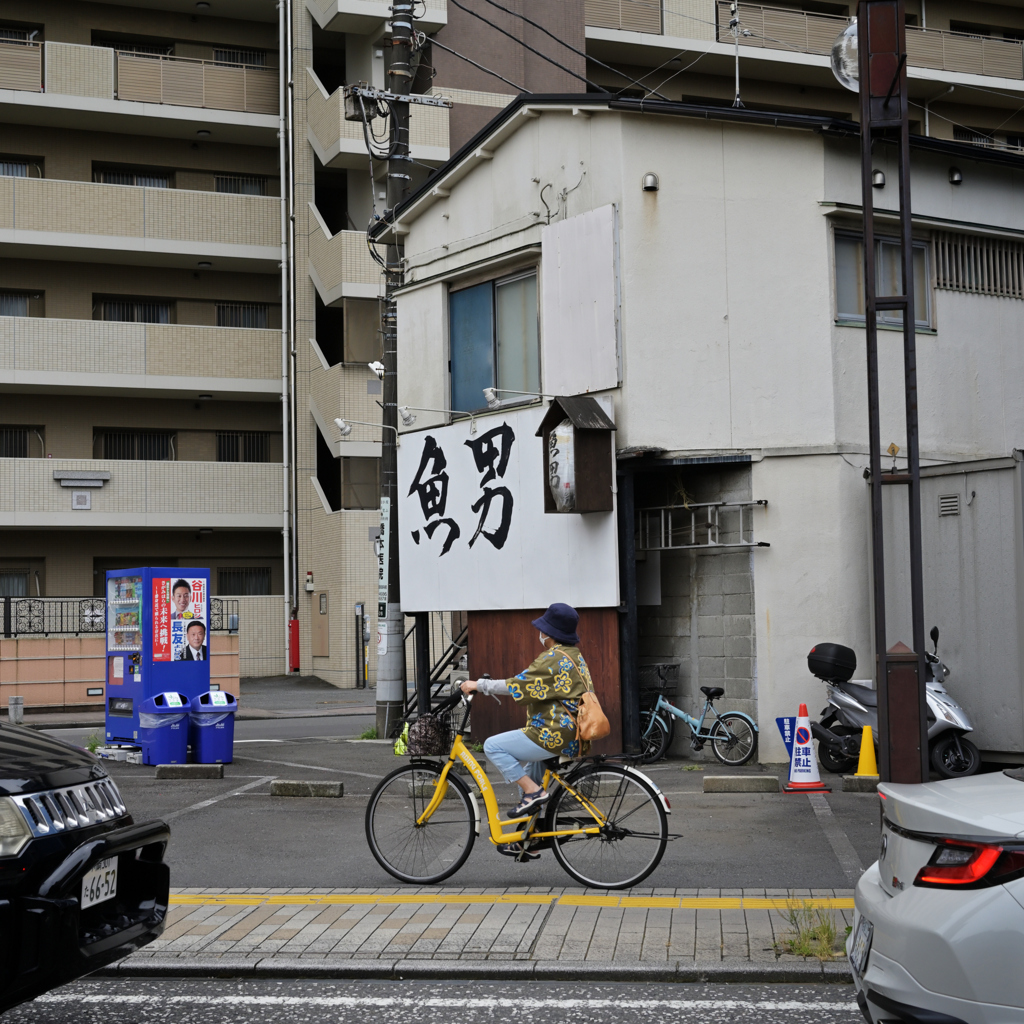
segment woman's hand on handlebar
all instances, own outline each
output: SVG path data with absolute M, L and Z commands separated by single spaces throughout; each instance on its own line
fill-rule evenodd
M 471 694 L 477 691 L 478 687 L 478 681 L 468 679 L 461 682 L 460 687 L 461 691 L 465 695 Z

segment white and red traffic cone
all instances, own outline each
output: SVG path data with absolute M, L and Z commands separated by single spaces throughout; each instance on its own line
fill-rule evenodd
M 806 704 L 800 704 L 794 735 L 789 781 L 783 787 L 785 792 L 831 792 L 831 788 L 821 783 L 813 742 L 809 716 Z

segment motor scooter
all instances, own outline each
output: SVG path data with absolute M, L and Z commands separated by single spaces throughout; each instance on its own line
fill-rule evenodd
M 856 668 L 856 654 L 851 649 L 835 644 L 817 644 L 807 656 L 810 672 L 826 684 L 828 700 L 820 721 L 811 723 L 812 734 L 819 742 L 818 755 L 822 768 L 838 774 L 850 772 L 858 764 L 863 726 L 870 725 L 876 746 L 878 742 L 877 691 L 866 681 L 852 681 L 852 675 Z M 932 768 L 943 778 L 971 776 L 979 770 L 981 762 L 979 750 L 965 735 L 974 729 L 968 715 L 942 685 L 951 672 L 939 658 L 937 652 L 939 630 L 934 626 L 929 634 L 934 646 L 934 653 L 926 653 L 926 696 L 929 755 Z

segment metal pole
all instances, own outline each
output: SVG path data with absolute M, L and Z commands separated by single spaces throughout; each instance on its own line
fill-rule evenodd
M 878 692 L 880 776 L 884 781 L 889 778 L 888 751 L 889 734 L 887 688 L 882 486 L 876 304 L 877 287 L 873 215 L 872 148 L 870 89 L 862 87 L 859 92 L 861 131 L 861 158 L 866 345 L 872 549 L 875 667 Z M 858 44 L 859 82 L 869 82 L 869 48 L 867 38 L 867 4 L 861 0 L 858 19 Z
M 384 375 L 383 379 L 382 508 L 389 512 L 380 541 L 387 546 L 387 585 L 385 599 L 378 602 L 378 650 L 376 720 L 378 737 L 387 737 L 404 710 L 406 683 L 404 675 L 404 619 L 401 608 L 398 546 L 397 431 L 397 320 L 394 293 L 402 282 L 402 249 L 396 237 L 386 249 L 386 291 L 382 321 Z M 387 174 L 387 210 L 393 210 L 410 194 L 409 101 L 390 101 L 390 144 Z M 407 97 L 412 86 L 413 0 L 394 0 L 391 10 L 391 57 L 387 71 L 389 92 Z
M 621 720 L 623 749 L 627 753 L 638 753 L 640 748 L 640 706 L 639 683 L 638 621 L 636 581 L 635 504 L 634 474 L 631 469 L 617 471 L 618 500 L 617 498 L 622 605 L 619 609 L 619 648 L 621 691 Z
M 740 23 L 738 13 L 738 5 L 737 0 L 732 0 L 730 10 L 731 14 L 729 26 L 734 38 L 735 60 L 734 58 L 735 70 L 735 95 L 733 105 L 734 108 L 744 108 L 740 96 L 739 51 Z
M 876 664 L 879 695 L 879 769 L 882 780 L 917 782 L 928 780 L 924 621 L 915 310 L 904 0 L 860 0 L 858 11 L 858 50 L 860 93 L 866 335 L 868 380 Z M 908 485 L 908 520 L 913 656 L 909 661 L 913 668 L 890 672 L 885 633 L 884 569 L 881 450 L 878 379 L 877 316 L 879 310 L 898 310 L 903 316 L 904 383 L 908 473 L 890 481 Z M 898 129 L 898 174 L 902 294 L 877 296 L 873 215 L 872 146 L 874 129 Z M 916 699 L 908 701 L 905 695 L 916 673 Z M 900 679 L 900 694 L 890 693 L 890 677 Z M 916 746 L 920 755 L 914 759 L 906 756 Z M 907 657 L 900 654 L 901 665 L 906 666 Z M 893 776 L 895 759 L 898 763 L 897 777 Z
M 431 706 L 430 677 L 431 673 L 430 650 L 430 612 L 420 612 L 415 614 L 415 655 L 417 698 L 417 709 L 419 716 L 429 713 Z

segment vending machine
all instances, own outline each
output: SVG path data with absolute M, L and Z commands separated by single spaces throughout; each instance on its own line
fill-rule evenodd
M 209 571 L 205 569 L 141 568 L 106 572 L 107 666 L 106 742 L 112 744 L 137 744 L 139 737 L 139 706 L 144 700 L 168 691 L 192 698 L 210 690 L 210 664 Z

